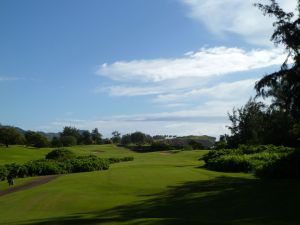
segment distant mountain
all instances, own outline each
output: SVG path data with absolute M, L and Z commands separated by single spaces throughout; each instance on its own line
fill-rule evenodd
M 50 133 L 40 131 L 36 131 L 39 133 L 45 136 L 50 140 L 52 140 L 53 137 L 59 137 L 60 134 L 58 133 L 48 132 Z M 20 133 L 24 135 L 27 131 L 28 130 L 20 129 L 22 128 L 6 125 L 1 125 L 0 123 L 0 127 L 14 128 L 15 129 Z

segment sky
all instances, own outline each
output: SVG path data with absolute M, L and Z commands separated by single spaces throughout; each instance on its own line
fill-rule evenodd
M 96 127 L 106 136 L 110 136 L 112 131 L 117 130 L 123 134 L 140 131 L 150 134 L 189 135 L 209 135 L 217 137 L 221 134 L 228 133 L 227 127 L 230 123 L 227 115 L 234 108 L 243 106 L 251 96 L 255 96 L 254 83 L 266 74 L 278 69 L 287 55 L 280 46 L 275 48 L 270 40 L 272 32 L 272 18 L 264 17 L 260 11 L 252 5 L 256 2 L 267 3 L 267 0 L 119 0 L 29 0 L 25 1 L 11 0 L 0 0 L 0 123 L 37 131 L 56 132 L 61 131 L 64 126 L 74 126 L 80 129 L 92 129 Z M 280 5 L 286 10 L 293 11 L 298 0 L 279 0 Z

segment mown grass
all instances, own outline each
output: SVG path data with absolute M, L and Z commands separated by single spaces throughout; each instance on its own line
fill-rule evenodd
M 299 190 L 300 184 L 299 180 L 287 180 L 283 181 L 271 180 L 261 180 L 254 178 L 251 174 L 214 172 L 203 168 L 204 162 L 199 160 L 207 151 L 160 152 L 146 153 L 135 153 L 125 149 L 109 146 L 79 146 L 72 149 L 78 154 L 89 154 L 93 153 L 101 157 L 115 157 L 134 156 L 135 160 L 112 165 L 110 169 L 105 171 L 63 175 L 50 183 L 28 190 L 0 197 L 0 225 L 23 225 L 27 224 L 40 225 L 62 225 L 73 224 L 77 225 L 120 224 L 142 225 L 199 224 L 232 224 L 255 225 L 270 224 L 274 225 L 299 224 L 300 220 L 298 214 Z M 23 160 L 28 161 L 27 154 L 19 157 Z M 50 149 L 39 152 L 45 155 Z M 7 157 L 4 161 L 11 162 L 11 157 Z M 17 185 L 20 179 L 16 179 Z

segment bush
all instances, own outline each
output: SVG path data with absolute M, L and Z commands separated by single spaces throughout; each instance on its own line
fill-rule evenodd
M 22 165 L 16 164 L 17 163 L 8 164 L 4 166 L 0 166 L 0 180 L 4 180 L 9 174 L 13 177 L 39 176 L 47 175 L 62 174 L 70 173 L 87 172 L 94 171 L 105 170 L 109 169 L 109 164 L 112 163 L 131 161 L 135 159 L 130 156 L 125 157 L 121 158 L 111 158 L 107 159 L 99 158 L 95 155 L 74 157 L 74 154 L 68 150 L 66 151 L 63 149 L 56 149 L 48 154 L 48 159 L 30 161 Z M 66 153 L 68 154 L 60 154 L 61 152 Z M 67 155 L 67 158 L 64 157 Z
M 183 148 L 183 150 L 193 150 L 193 147 L 190 145 L 184 145 Z
M 172 149 L 171 145 L 165 142 L 153 142 L 151 145 L 151 150 L 154 151 L 159 151 L 170 150 Z
M 134 159 L 134 157 L 130 156 L 126 156 L 128 157 L 119 158 L 115 158 L 113 157 L 108 159 L 109 161 L 109 163 L 117 163 L 122 162 L 133 161 Z
M 205 166 L 210 169 L 219 171 L 230 172 L 254 172 L 259 176 L 269 176 L 266 174 L 276 174 L 273 172 L 278 166 L 278 162 L 286 161 L 286 159 L 289 155 L 293 154 L 294 150 L 293 149 L 280 146 L 279 147 L 270 145 L 264 146 L 248 146 L 242 145 L 237 149 L 232 149 L 212 150 L 202 158 L 206 162 Z M 291 166 L 294 163 L 288 160 Z M 294 165 L 293 168 L 297 168 Z M 279 168 L 277 172 L 279 172 Z
M 67 149 L 62 148 L 60 149 L 55 149 L 50 152 L 46 155 L 46 159 L 49 159 L 61 161 L 68 160 L 72 159 L 76 157 L 75 154 L 71 151 Z
M 223 156 L 212 159 L 207 162 L 207 168 L 219 171 L 230 172 L 248 172 L 252 170 L 252 165 L 248 157 L 241 155 L 223 155 Z
M 65 147 L 73 146 L 77 144 L 77 139 L 75 137 L 71 136 L 62 136 L 60 139 L 61 144 Z
M 27 168 L 27 175 L 30 176 L 37 176 L 48 175 L 61 174 L 68 173 L 68 167 L 69 163 L 67 162 L 62 162 L 51 160 L 37 160 L 26 163 L 24 166 Z
M 9 173 L 6 167 L 5 166 L 1 166 L 0 164 L 0 181 L 5 180 Z
M 255 174 L 260 177 L 277 178 L 300 178 L 300 150 L 295 150 L 295 151 L 282 157 L 275 160 L 271 163 L 267 163 L 255 171 Z
M 94 156 L 81 156 L 71 161 L 72 168 L 72 172 L 76 173 L 77 172 L 87 172 L 99 170 L 107 170 L 109 167 L 109 160 L 105 159 L 98 158 Z

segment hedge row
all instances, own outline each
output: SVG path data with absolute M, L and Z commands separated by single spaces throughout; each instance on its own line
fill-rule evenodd
M 58 160 L 46 159 L 30 161 L 24 164 L 18 164 L 14 163 L 5 165 L 0 167 L 0 180 L 5 180 L 8 175 L 15 177 L 40 176 L 45 175 L 63 174 L 72 173 L 85 172 L 105 170 L 109 169 L 109 164 L 114 163 L 134 160 L 134 157 L 114 158 L 107 158 L 109 159 L 99 158 L 92 155 L 90 156 L 81 156 L 68 160 Z
M 300 177 L 300 151 L 294 149 L 281 146 L 276 146 L 268 145 L 266 146 L 241 146 L 237 149 L 233 149 L 213 150 L 206 154 L 203 158 L 206 164 L 204 165 L 209 169 L 218 171 L 231 172 L 250 172 L 254 173 L 258 176 L 263 177 L 272 177 L 285 178 Z

